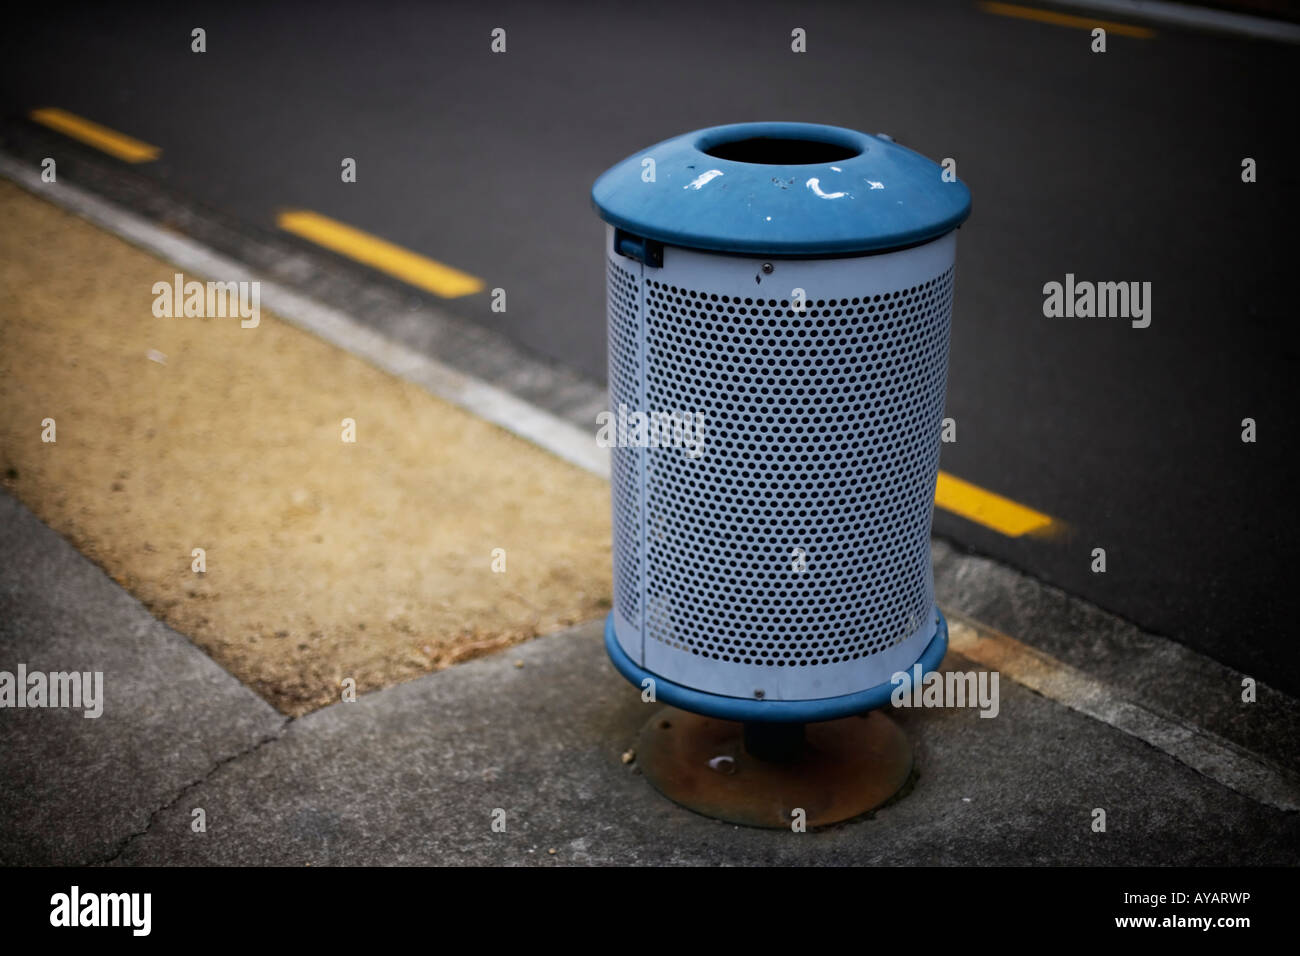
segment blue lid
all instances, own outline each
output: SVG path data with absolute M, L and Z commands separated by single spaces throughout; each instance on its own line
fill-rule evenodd
M 864 253 L 902 247 L 940 237 L 964 222 L 971 208 L 970 192 L 961 181 L 943 182 L 940 165 L 885 138 L 838 127 L 801 123 L 742 123 L 708 128 L 669 139 L 618 163 L 597 179 L 592 191 L 593 204 L 608 223 L 643 237 L 679 247 L 760 255 L 787 256 Z

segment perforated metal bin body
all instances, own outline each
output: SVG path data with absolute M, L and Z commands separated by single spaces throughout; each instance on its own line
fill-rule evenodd
M 703 417 L 702 448 L 617 445 L 611 449 L 614 549 L 614 601 L 606 641 L 616 666 L 637 684 L 653 678 L 659 698 L 692 710 L 746 720 L 821 720 L 878 706 L 887 699 L 891 676 L 920 662 L 932 669 L 946 645 L 946 629 L 934 602 L 929 543 L 948 358 L 956 243 L 955 227 L 970 207 L 964 185 L 944 198 L 939 166 L 904 150 L 925 165 L 906 172 L 909 181 L 949 201 L 927 209 L 927 223 L 890 249 L 888 229 L 848 217 L 837 236 L 857 252 L 819 252 L 837 235 L 802 245 L 788 218 L 784 237 L 794 236 L 794 253 L 762 233 L 768 215 L 797 218 L 801 231 L 835 232 L 819 214 L 862 180 L 862 195 L 889 193 L 892 179 L 879 164 L 844 175 L 850 159 L 795 165 L 725 163 L 698 148 L 716 130 L 687 135 L 682 157 L 663 143 L 640 156 L 657 157 L 656 182 L 673 177 L 658 193 L 670 208 L 635 222 L 618 215 L 630 207 L 597 187 L 593 195 L 606 220 L 610 411 L 689 412 Z M 863 134 L 797 124 L 752 124 L 720 134 L 835 135 L 848 145 L 865 140 L 894 159 L 902 148 Z M 733 195 L 714 194 L 714 222 L 690 225 L 691 195 L 726 183 Z M 691 227 L 716 245 L 739 245 L 756 227 L 767 244 L 738 253 L 704 246 Z M 719 211 L 740 210 L 740 226 L 717 226 Z M 862 248 L 881 237 L 886 248 Z

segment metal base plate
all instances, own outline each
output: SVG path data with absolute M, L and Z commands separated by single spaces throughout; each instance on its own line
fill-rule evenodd
M 665 707 L 642 728 L 637 747 L 637 761 L 650 784 L 674 802 L 703 815 L 740 825 L 770 828 L 790 828 L 797 808 L 805 811 L 807 828 L 829 825 L 856 817 L 882 805 L 902 788 L 912 769 L 912 749 L 906 736 L 890 718 L 880 712 L 807 725 L 805 746 L 797 758 L 787 763 L 766 762 L 751 756 L 743 747 L 742 724 Z

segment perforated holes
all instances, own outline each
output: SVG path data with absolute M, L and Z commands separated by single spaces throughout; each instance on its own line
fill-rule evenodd
M 646 636 L 714 660 L 779 667 L 825 666 L 872 655 L 908 637 L 927 620 L 932 600 L 928 535 L 946 374 L 952 269 L 923 283 L 886 293 L 809 302 L 806 311 L 794 312 L 784 300 L 751 298 L 645 280 L 645 402 L 650 409 L 704 411 L 707 447 L 703 458 L 692 461 L 681 448 L 646 449 Z M 617 391 L 616 358 L 625 351 L 611 332 L 611 387 Z M 790 552 L 797 547 L 806 553 L 807 571 L 793 570 Z M 633 573 L 629 559 L 616 560 L 616 574 Z M 616 497 L 636 488 L 616 483 Z

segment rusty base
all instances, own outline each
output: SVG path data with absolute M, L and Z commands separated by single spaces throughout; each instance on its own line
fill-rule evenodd
M 901 789 L 912 769 L 912 749 L 906 736 L 892 720 L 880 712 L 807 725 L 804 744 L 792 758 L 783 762 L 762 761 L 744 748 L 744 725 L 665 707 L 642 728 L 635 757 L 648 781 L 669 799 L 700 814 L 740 825 L 770 828 L 791 828 L 796 808 L 804 809 L 808 828 L 845 821 L 882 805 Z

